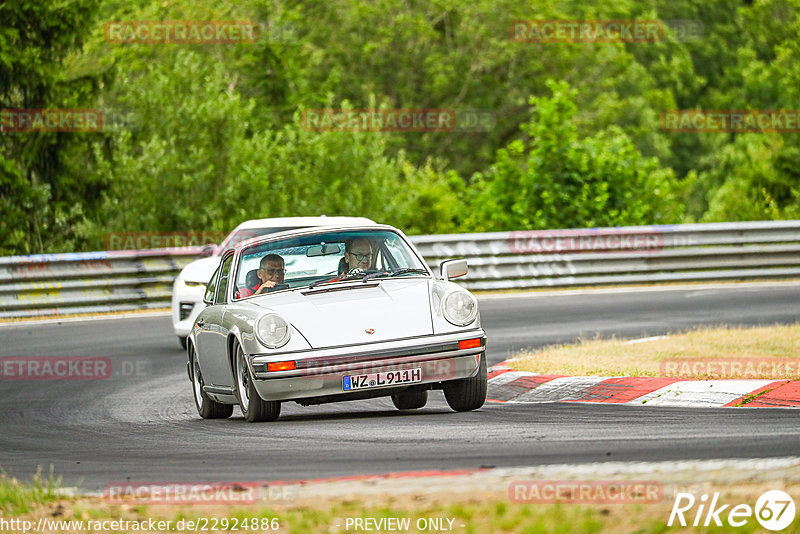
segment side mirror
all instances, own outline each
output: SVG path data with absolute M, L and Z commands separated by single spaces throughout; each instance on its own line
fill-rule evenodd
M 443 279 L 448 280 L 464 276 L 468 273 L 468 265 L 466 259 L 459 259 L 457 260 L 449 260 L 443 261 L 440 265 L 440 274 Z
M 213 244 L 208 244 L 203 247 L 200 252 L 199 256 L 202 257 L 208 257 L 213 256 L 215 252 L 216 252 L 218 247 L 217 245 L 212 243 Z

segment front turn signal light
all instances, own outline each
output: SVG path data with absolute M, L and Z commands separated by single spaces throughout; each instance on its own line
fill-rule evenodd
M 458 344 L 458 349 L 460 350 L 464 349 L 477 348 L 481 346 L 481 338 L 473 338 L 475 339 L 460 340 Z
M 296 370 L 296 361 L 284 361 L 282 362 L 271 362 L 267 363 L 267 371 L 272 372 L 281 371 Z

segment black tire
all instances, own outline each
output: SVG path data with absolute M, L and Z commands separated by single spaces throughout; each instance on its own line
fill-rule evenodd
M 485 353 L 482 353 L 481 358 L 477 374 L 473 377 L 446 382 L 443 387 L 444 395 L 449 406 L 454 410 L 459 412 L 470 411 L 480 408 L 485 403 L 487 392 L 487 371 Z
M 186 350 L 187 348 L 187 337 L 179 336 L 178 335 L 178 339 L 179 343 L 183 350 Z
M 423 407 L 426 405 L 428 397 L 428 390 L 410 390 L 390 395 L 393 403 L 397 409 L 402 410 L 418 409 Z
M 242 349 L 237 343 L 234 347 L 233 368 L 237 398 L 239 399 L 240 407 L 245 419 L 249 422 L 264 422 L 278 419 L 281 409 L 281 401 L 263 401 L 254 387 L 254 380 L 245 360 Z
M 219 403 L 210 398 L 203 390 L 204 383 L 193 346 L 189 348 L 190 355 L 193 395 L 198 413 L 204 419 L 222 419 L 230 417 L 233 411 L 233 405 Z

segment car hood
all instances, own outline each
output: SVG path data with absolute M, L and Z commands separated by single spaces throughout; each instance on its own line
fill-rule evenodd
M 220 261 L 220 256 L 211 256 L 196 260 L 186 265 L 181 271 L 179 276 L 183 281 L 196 282 L 208 284 L 212 276 L 219 265 Z
M 325 288 L 338 290 L 321 292 L 319 287 L 309 290 L 299 290 L 266 296 L 254 300 L 259 306 L 271 309 L 283 315 L 306 339 L 313 348 L 318 348 L 383 341 L 394 339 L 432 334 L 429 280 L 417 278 L 415 279 L 375 280 L 364 283 L 359 281 L 345 286 L 337 284 Z

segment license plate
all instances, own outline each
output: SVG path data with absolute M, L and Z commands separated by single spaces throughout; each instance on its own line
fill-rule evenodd
M 421 382 L 422 378 L 421 368 L 408 369 L 358 375 L 348 375 L 343 377 L 343 391 L 347 391 L 412 383 Z

